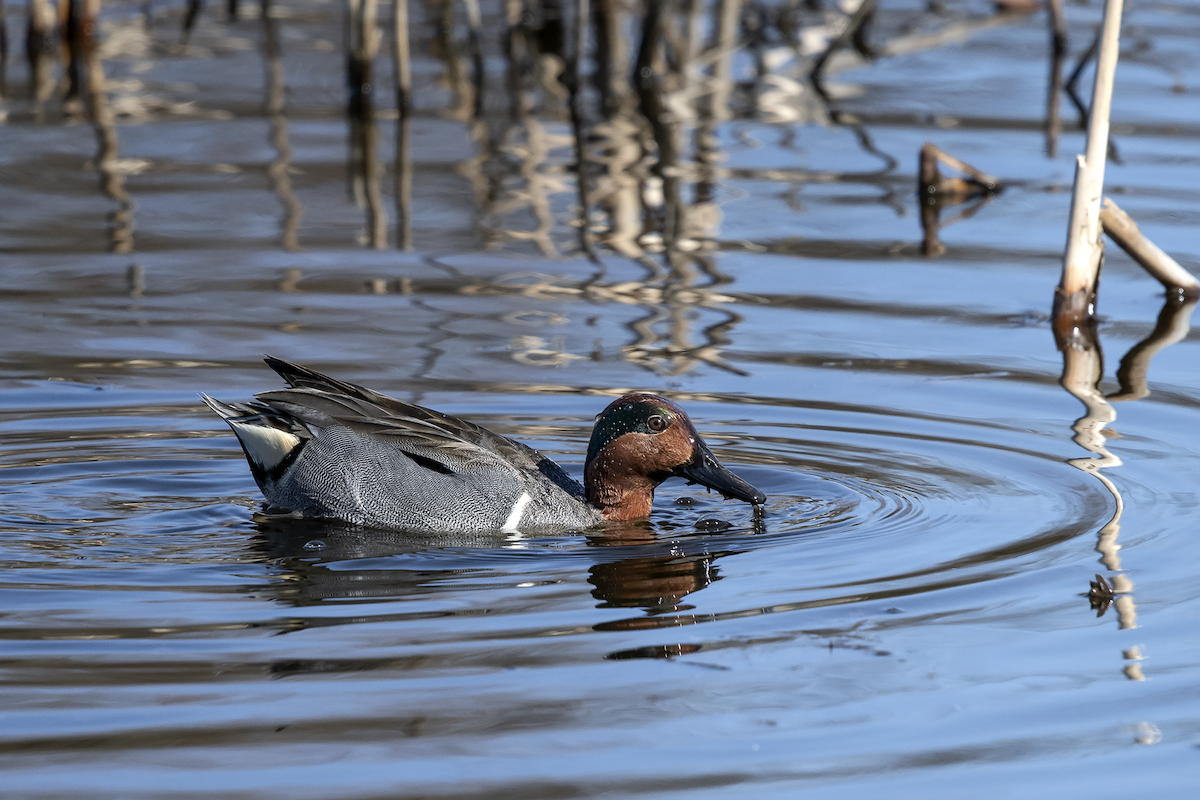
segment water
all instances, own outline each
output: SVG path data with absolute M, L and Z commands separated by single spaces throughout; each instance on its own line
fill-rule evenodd
M 1100 298 L 1103 393 L 1119 394 L 1118 362 L 1173 323 L 1179 339 L 1152 353 L 1145 396 L 1092 414 L 1058 382 L 1065 366 L 1046 321 L 1061 256 L 1073 157 L 1083 139 L 1069 124 L 1052 159 L 1042 132 L 1046 37 L 1041 17 L 1009 19 L 966 40 L 835 75 L 876 147 L 900 164 L 889 172 L 847 127 L 772 122 L 765 110 L 715 128 L 724 158 L 697 257 L 668 270 L 652 251 L 642 261 L 603 250 L 604 272 L 576 252 L 569 130 L 562 118 L 538 117 L 555 140 L 546 161 L 485 154 L 438 80 L 441 62 L 422 54 L 415 63 L 413 252 L 368 249 L 369 223 L 346 191 L 346 138 L 335 10 L 313 3 L 279 18 L 289 105 L 277 117 L 261 112 L 259 29 L 251 9 L 229 26 L 205 12 L 186 52 L 174 46 L 180 10 L 163 8 L 146 34 L 132 6 L 103 16 L 110 96 L 147 107 L 117 125 L 127 203 L 96 188 L 94 130 L 46 105 L 41 122 L 16 90 L 0 133 L 0 312 L 5 332 L 0 355 L 0 778 L 9 797 L 783 797 L 1078 796 L 1132 792 L 1192 798 L 1200 781 L 1200 658 L 1195 523 L 1200 496 L 1200 340 L 1151 279 L 1111 246 Z M 770 496 L 764 516 L 674 480 L 661 487 L 649 526 L 623 536 L 419 536 L 268 517 L 234 438 L 196 395 L 238 400 L 280 384 L 259 359 L 264 351 L 478 422 L 544 450 L 579 477 L 593 416 L 613 397 L 633 388 L 666 393 L 685 406 L 721 460 Z M 1156 4 L 1130 9 L 1113 113 L 1120 164 L 1109 165 L 1108 189 L 1151 237 L 1193 271 L 1200 269 L 1197 4 Z M 926 139 L 1011 184 L 972 217 L 940 231 L 946 254 L 925 260 L 911 175 Z M 916 8 L 885 9 L 880 30 L 941 23 Z M 1085 48 L 1098 8 L 1071 6 L 1073 54 Z M 1099 618 L 1086 596 L 1097 572 L 1119 591 Z M 278 182 L 282 117 L 295 213 Z M 547 228 L 527 201 L 546 188 Z M 479 176 L 499 175 L 494 196 L 476 195 Z M 381 120 L 381 153 L 389 161 L 392 122 Z

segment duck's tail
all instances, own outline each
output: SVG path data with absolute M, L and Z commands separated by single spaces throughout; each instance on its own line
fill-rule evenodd
M 202 393 L 201 400 L 227 423 L 235 434 L 260 485 L 264 476 L 278 477 L 295 459 L 311 435 L 303 425 L 263 403 L 225 403 Z

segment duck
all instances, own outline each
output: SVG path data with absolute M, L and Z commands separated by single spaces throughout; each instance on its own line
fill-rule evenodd
M 597 417 L 587 451 L 582 486 L 560 466 L 535 449 L 463 419 L 409 403 L 269 355 L 263 360 L 287 383 L 287 388 L 256 394 L 251 402 L 223 402 L 201 393 L 202 401 L 228 424 L 240 444 L 254 478 L 270 508 L 303 516 L 329 519 L 374 528 L 428 532 L 500 531 L 514 533 L 584 530 L 614 522 L 640 521 L 650 516 L 655 488 L 670 477 L 680 477 L 756 507 L 758 511 L 767 496 L 719 463 L 684 410 L 670 399 L 647 393 L 626 394 L 608 405 Z

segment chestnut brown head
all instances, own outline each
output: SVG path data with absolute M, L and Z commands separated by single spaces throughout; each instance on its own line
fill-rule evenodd
M 678 476 L 717 491 L 726 496 L 757 504 L 765 502 L 765 495 L 722 466 L 698 433 L 686 413 L 674 402 L 656 395 L 639 393 L 625 396 L 613 402 L 599 415 L 590 441 L 585 471 L 585 483 L 588 500 L 610 519 L 625 520 L 649 516 L 654 488 L 669 477 Z

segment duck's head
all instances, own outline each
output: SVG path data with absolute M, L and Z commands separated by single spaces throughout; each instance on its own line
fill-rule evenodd
M 668 478 L 678 476 L 717 491 L 723 495 L 758 505 L 765 502 L 765 495 L 721 465 L 698 433 L 684 410 L 672 401 L 656 395 L 639 393 L 625 396 L 613 402 L 599 415 L 590 441 L 585 469 L 585 488 L 588 501 L 611 520 L 632 520 L 647 517 L 650 513 L 655 487 Z

